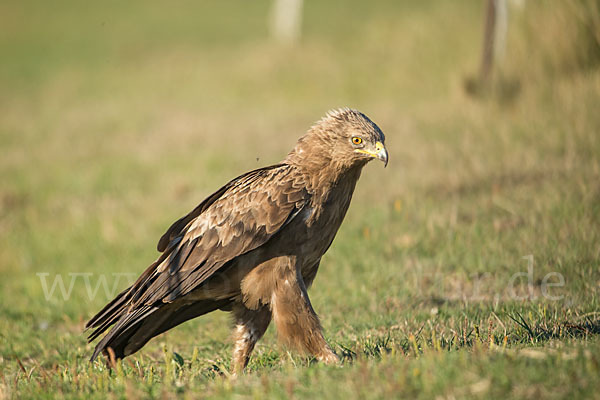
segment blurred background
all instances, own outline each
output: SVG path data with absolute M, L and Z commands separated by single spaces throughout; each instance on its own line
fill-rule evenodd
M 317 278 L 312 296 L 334 340 L 346 341 L 348 332 L 360 335 L 365 327 L 397 325 L 408 308 L 428 316 L 433 307 L 447 308 L 451 320 L 480 275 L 477 304 L 502 307 L 510 274 L 527 269 L 522 256 L 535 256 L 535 294 L 545 273 L 558 270 L 566 279 L 561 301 L 549 305 L 560 312 L 584 313 L 598 309 L 600 193 L 600 3 L 594 0 L 550 1 L 364 1 L 161 1 L 3 1 L 0 5 L 0 263 L 1 354 L 57 360 L 85 356 L 90 349 L 80 334 L 84 321 L 109 299 L 101 285 L 97 295 L 90 296 L 81 277 L 72 280 L 73 274 L 90 274 L 94 287 L 101 273 L 120 291 L 128 281 L 114 281 L 116 273 L 138 274 L 156 257 L 155 243 L 169 225 L 226 181 L 246 171 L 280 161 L 309 126 L 329 109 L 346 106 L 362 110 L 383 129 L 390 155 L 390 166 L 370 165 L 364 171 L 347 218 Z M 61 295 L 59 285 L 49 298 L 40 280 L 46 275 L 49 288 L 59 275 L 70 295 Z M 442 288 L 419 278 L 416 271 L 442 275 Z M 227 336 L 222 316 L 189 325 L 207 324 Z M 339 273 L 349 277 L 340 284 L 331 283 Z M 407 318 L 407 331 L 421 323 Z M 15 335 L 32 339 L 24 342 L 6 339 Z M 333 337 L 338 326 L 344 326 L 347 333 Z

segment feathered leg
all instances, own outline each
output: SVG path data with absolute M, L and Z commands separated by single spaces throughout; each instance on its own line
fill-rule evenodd
M 233 307 L 233 311 L 235 324 L 233 336 L 234 341 L 233 364 L 234 375 L 241 374 L 248 363 L 252 351 L 256 343 L 264 334 L 271 320 L 271 313 L 268 307 L 264 306 L 257 310 L 251 310 L 245 307 L 241 304 L 237 304 Z
M 283 273 L 283 279 L 279 280 L 274 290 L 271 302 L 272 313 L 278 332 L 279 337 L 288 344 L 307 351 L 319 360 L 329 364 L 337 363 L 339 359 L 325 341 L 319 319 L 310 302 L 304 281 L 299 273 L 291 269 Z

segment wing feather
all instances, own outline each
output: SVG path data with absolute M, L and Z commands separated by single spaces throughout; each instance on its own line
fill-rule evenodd
M 307 201 L 309 196 L 300 180 L 289 165 L 281 164 L 252 171 L 233 180 L 206 199 L 190 213 L 174 223 L 159 241 L 158 249 L 164 252 L 154 264 L 146 270 L 131 289 L 132 308 L 164 302 L 171 302 L 191 291 L 235 258 L 264 244 L 284 226 L 297 215 Z

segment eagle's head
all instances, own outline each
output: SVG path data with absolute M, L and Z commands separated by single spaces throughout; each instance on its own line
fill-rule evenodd
M 365 115 L 359 111 L 347 108 L 330 111 L 309 130 L 304 136 L 300 138 L 296 146 L 288 156 L 287 160 L 303 164 L 309 163 L 319 168 L 324 168 L 328 165 L 334 165 L 344 169 L 351 168 L 357 166 L 363 166 L 372 159 L 379 159 L 387 167 L 388 159 L 388 154 L 385 144 L 385 137 L 380 128 Z

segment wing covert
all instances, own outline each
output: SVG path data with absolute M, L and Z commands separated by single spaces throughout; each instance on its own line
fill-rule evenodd
M 130 292 L 132 307 L 144 304 L 154 304 L 159 301 L 169 302 L 188 293 L 233 259 L 264 244 L 296 215 L 302 209 L 309 196 L 302 181 L 293 174 L 292 166 L 280 164 L 249 172 L 231 181 L 206 199 L 191 212 L 174 223 L 160 239 L 157 249 L 164 252 L 140 277 L 132 287 Z

